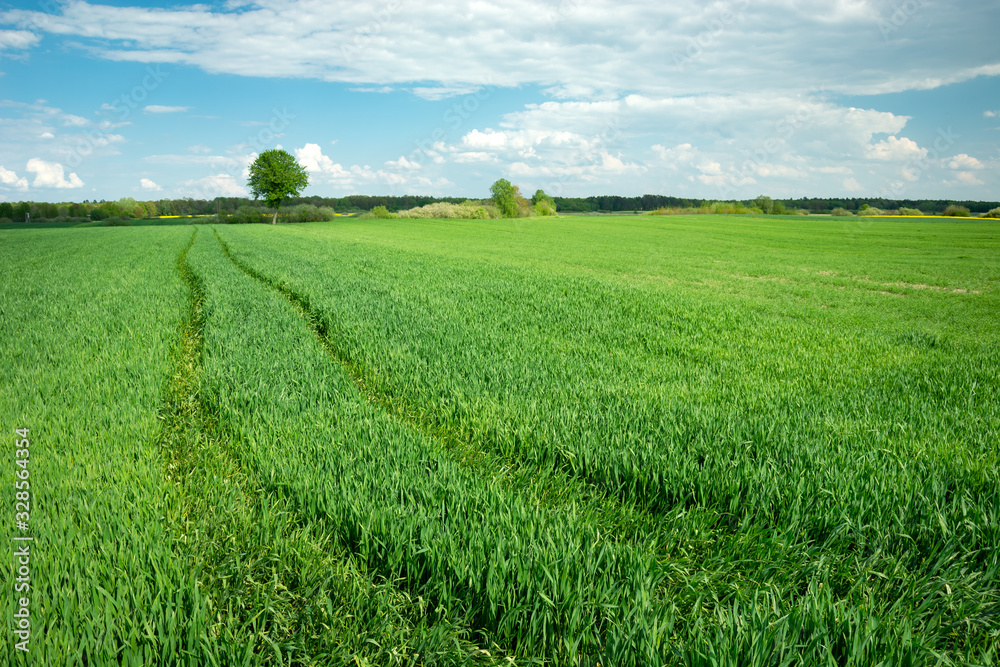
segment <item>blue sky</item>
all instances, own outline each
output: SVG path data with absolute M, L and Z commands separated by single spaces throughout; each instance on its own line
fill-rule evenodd
M 504 176 L 529 193 L 538 188 L 562 196 L 666 194 L 716 199 L 774 196 L 1000 199 L 1000 5 L 994 1 L 755 0 L 620 2 L 602 0 L 464 1 L 389 0 L 363 4 L 325 0 L 234 0 L 193 4 L 118 0 L 98 3 L 44 1 L 0 3 L 0 200 L 66 201 L 246 195 L 246 168 L 259 151 L 278 146 L 293 153 L 310 172 L 309 195 L 422 194 L 485 197 L 493 180 Z

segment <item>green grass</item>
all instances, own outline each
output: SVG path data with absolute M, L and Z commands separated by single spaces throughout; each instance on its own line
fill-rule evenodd
M 5 443 L 12 446 L 14 428 L 31 429 L 30 471 L 32 555 L 30 596 L 32 617 L 31 664 L 148 664 L 152 663 L 202 664 L 208 609 L 195 583 L 196 576 L 169 546 L 171 535 L 166 517 L 177 510 L 179 500 L 166 477 L 157 446 L 161 391 L 171 369 L 171 346 L 183 316 L 184 292 L 173 262 L 187 238 L 170 230 L 149 230 L 144 236 L 115 234 L 111 229 L 85 235 L 73 230 L 4 231 L 0 251 L 4 303 L 0 308 L 0 361 L 5 389 L 0 394 L 0 422 Z M 13 514 L 12 456 L 6 456 L 8 471 L 2 493 L 5 508 Z M 0 654 L 4 664 L 26 664 L 16 655 L 7 627 Z M 10 589 L 0 599 L 5 626 L 12 620 L 14 597 Z M 13 581 L 10 550 L 0 564 L 3 581 Z M 15 535 L 14 526 L 6 522 L 8 536 Z
M 993 664 L 1000 639 L 999 337 L 1000 226 L 990 223 L 701 216 L 628 216 L 500 221 L 339 221 L 309 225 L 0 230 L 5 292 L 0 355 L 12 381 L 0 400 L 2 428 L 32 427 L 32 487 L 39 505 L 31 520 L 38 550 L 33 663 L 344 664 L 758 665 Z

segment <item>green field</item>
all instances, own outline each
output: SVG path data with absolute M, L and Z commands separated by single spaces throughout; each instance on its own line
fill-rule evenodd
M 9 481 L 17 478 L 16 428 L 30 428 L 30 530 L 15 528 L 15 485 L 3 484 L 9 549 L 0 574 L 15 581 L 14 536 L 31 535 L 31 642 L 26 656 L 9 629 L 0 643 L 3 664 L 368 665 L 993 665 L 1000 655 L 1000 222 L 704 216 L 604 217 L 480 221 L 352 220 L 296 225 L 102 227 L 0 230 L 1 419 Z M 0 600 L 3 622 L 12 629 L 19 595 L 10 589 Z

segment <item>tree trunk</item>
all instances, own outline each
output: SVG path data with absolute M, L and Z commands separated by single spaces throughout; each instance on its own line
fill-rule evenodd
M 278 208 L 276 208 L 274 214 L 271 224 L 276 224 L 276 222 L 278 214 Z

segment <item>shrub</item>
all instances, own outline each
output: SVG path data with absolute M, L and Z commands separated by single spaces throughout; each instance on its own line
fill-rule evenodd
M 118 216 L 114 216 L 109 218 L 104 222 L 103 226 L 109 227 L 116 226 L 131 226 L 131 219 L 126 219 Z
M 684 215 L 707 214 L 743 214 L 754 213 L 759 214 L 763 211 L 757 206 L 749 206 L 739 202 L 707 202 L 696 208 L 688 207 L 684 208 L 680 207 L 662 207 L 653 211 L 648 212 L 648 215 Z
M 12 219 L 8 217 L 3 217 L 1 218 L 0 219 L 0 224 L 9 224 L 14 223 Z
M 281 214 L 281 219 L 287 222 L 295 222 L 299 223 L 327 221 L 334 219 L 336 215 L 334 209 L 327 207 L 319 207 L 309 204 L 302 204 L 287 209 L 285 212 Z
M 879 216 L 886 215 L 886 212 L 878 208 L 865 205 L 859 210 L 858 215 L 865 216 Z
M 988 218 L 1000 218 L 1000 207 L 990 210 L 981 217 Z
M 832 216 L 844 217 L 845 216 L 853 216 L 853 213 L 841 207 L 837 207 L 832 210 L 831 213 Z
M 434 203 L 400 212 L 398 217 L 405 218 L 434 218 L 483 219 L 492 219 L 502 217 L 494 205 L 475 201 L 468 200 L 460 204 L 453 204 L 445 202 Z
M 371 215 L 375 218 L 382 219 L 393 219 L 398 218 L 401 216 L 394 212 L 389 211 L 385 206 L 376 206 L 370 211 Z
M 242 205 L 233 215 L 228 217 L 229 224 L 245 224 L 258 223 L 262 222 L 262 212 L 257 208 L 247 205 Z
M 963 206 L 955 205 L 948 205 L 943 213 L 945 216 L 958 217 L 970 217 L 971 214 L 969 209 Z
M 922 216 L 926 214 L 919 209 L 902 207 L 904 208 L 899 208 L 898 215 L 903 216 Z
M 543 200 L 538 202 L 534 206 L 536 216 L 556 216 L 556 208 L 548 201 Z

